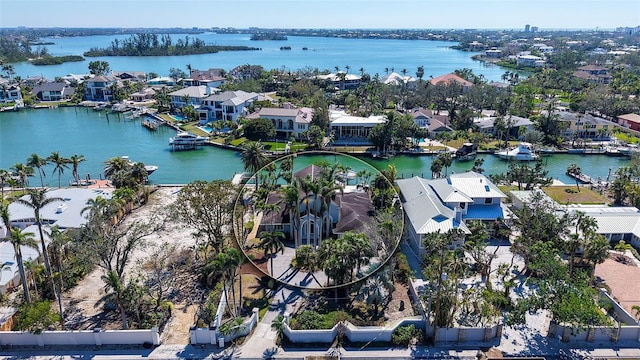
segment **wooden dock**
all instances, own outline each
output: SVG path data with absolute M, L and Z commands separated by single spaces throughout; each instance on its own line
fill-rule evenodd
M 567 172 L 566 175 L 575 179 L 579 182 L 583 184 L 594 185 L 606 185 L 606 183 L 604 180 L 603 182 L 601 178 L 593 178 L 581 172 L 581 173 L 576 174 Z

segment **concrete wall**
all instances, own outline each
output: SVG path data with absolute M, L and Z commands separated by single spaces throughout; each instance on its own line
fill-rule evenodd
M 88 330 L 84 331 L 45 331 L 40 334 L 35 334 L 30 332 L 6 331 L 0 332 L 0 345 L 27 346 L 68 345 L 139 345 L 147 343 L 158 345 L 160 344 L 160 337 L 157 328 L 143 330 L 101 330 L 97 329 L 93 331 Z
M 190 344 L 217 344 L 222 347 L 227 343 L 239 337 L 248 335 L 257 324 L 259 320 L 259 308 L 254 308 L 252 312 L 252 316 L 245 320 L 239 328 L 231 334 L 224 335 L 219 332 L 219 327 L 201 328 L 194 328 L 190 329 Z
M 292 343 L 331 343 L 341 330 L 351 342 L 365 342 L 374 341 L 391 342 L 393 333 L 398 327 L 412 325 L 419 329 L 425 329 L 426 325 L 425 321 L 422 316 L 400 319 L 383 327 L 379 326 L 361 327 L 356 326 L 346 321 L 342 325 L 338 324 L 331 329 L 321 330 L 292 330 L 288 324 L 290 314 L 285 314 L 284 334 Z M 496 337 L 501 336 L 501 325 L 495 325 L 489 328 L 439 328 L 437 334 L 437 342 L 471 342 L 488 341 Z
M 626 325 L 640 325 L 638 321 L 635 317 L 630 314 L 604 289 L 600 289 L 599 294 L 601 299 L 608 302 L 613 305 L 613 312 L 614 310 L 616 320 L 621 322 Z

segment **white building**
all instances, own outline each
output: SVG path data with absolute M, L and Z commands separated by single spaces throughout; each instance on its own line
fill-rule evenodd
M 368 142 L 368 136 L 371 129 L 376 125 L 385 123 L 387 120 L 385 116 L 377 116 L 361 117 L 349 115 L 344 111 L 340 111 L 330 110 L 330 131 L 334 134 L 334 138 L 336 141 L 351 142 Z
M 59 197 L 64 201 L 53 202 L 42 208 L 40 214 L 43 225 L 43 235 L 46 244 L 50 241 L 47 234 L 52 226 L 57 226 L 62 230 L 69 228 L 78 228 L 86 222 L 87 218 L 80 213 L 86 206 L 90 199 L 95 199 L 100 196 L 110 200 L 111 194 L 98 189 L 90 189 L 71 188 L 67 189 L 58 189 L 47 192 L 47 198 Z M 0 272 L 0 294 L 4 294 L 12 288 L 20 284 L 19 272 L 13 245 L 7 241 L 2 241 L 0 245 L 0 264 L 4 264 Z M 32 208 L 13 202 L 9 206 L 10 226 L 19 228 L 24 232 L 33 233 L 36 240 L 40 245 L 41 240 Z M 27 247 L 21 247 L 24 261 L 38 260 L 42 251 L 39 245 L 38 249 Z M 0 229 L 0 238 L 6 238 L 7 228 L 3 225 Z M 28 195 L 22 198 L 28 200 Z
M 221 120 L 230 120 L 236 122 L 241 115 L 246 115 L 247 109 L 254 101 L 258 100 L 258 94 L 253 92 L 249 93 L 241 90 L 235 91 L 227 91 L 210 95 L 203 99 L 202 103 L 202 107 L 198 109 L 200 122 L 204 124 L 210 121 Z
M 423 242 L 428 234 L 437 232 L 445 233 L 453 229 L 458 229 L 466 234 L 470 233 L 465 221 L 470 220 L 492 221 L 511 218 L 513 213 L 501 202 L 507 196 L 484 175 L 472 171 L 458 174 L 453 174 L 446 178 L 432 180 L 416 177 L 397 181 L 405 214 L 405 236 L 414 250 L 419 252 L 425 250 Z M 452 243 L 452 247 L 462 245 L 462 240 Z

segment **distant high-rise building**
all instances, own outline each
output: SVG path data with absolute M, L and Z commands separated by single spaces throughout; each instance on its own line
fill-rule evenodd
M 532 26 L 531 28 L 531 32 L 538 32 L 538 27 L 536 26 Z
M 530 32 L 530 25 L 528 24 L 526 24 L 524 30 L 526 32 Z

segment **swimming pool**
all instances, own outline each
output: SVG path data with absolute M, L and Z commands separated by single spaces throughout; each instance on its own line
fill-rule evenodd
M 176 114 L 171 114 L 171 118 L 172 117 L 177 121 L 181 122 L 185 120 L 185 119 L 182 115 Z

